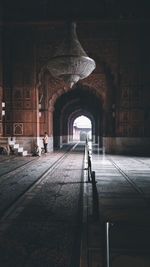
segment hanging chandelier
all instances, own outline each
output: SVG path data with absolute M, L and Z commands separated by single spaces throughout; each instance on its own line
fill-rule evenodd
M 58 79 L 62 80 L 69 85 L 71 89 L 74 84 L 90 75 L 93 70 L 95 69 L 96 65 L 94 60 L 87 56 L 87 55 L 81 45 L 77 37 L 76 30 L 76 24 L 75 22 L 71 22 L 68 26 L 68 33 L 66 37 L 63 42 L 57 50 L 53 57 L 48 61 L 47 66 L 47 67 L 52 75 L 53 76 Z

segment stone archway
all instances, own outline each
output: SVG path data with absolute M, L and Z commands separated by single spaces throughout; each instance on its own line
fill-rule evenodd
M 86 110 L 80 109 L 77 110 L 71 114 L 70 115 L 68 118 L 68 141 L 72 141 L 73 139 L 73 124 L 76 118 L 82 115 L 87 117 L 91 122 L 92 128 L 92 139 L 95 143 L 95 121 L 94 117 L 91 113 Z
M 86 89 L 81 87 L 79 89 L 79 87 L 75 89 L 68 92 L 57 99 L 54 106 L 55 110 L 54 111 L 54 117 L 53 121 L 54 125 L 54 146 L 59 147 L 62 143 L 67 142 L 68 142 L 69 137 L 68 139 L 69 134 L 68 127 L 71 129 L 73 121 L 75 117 L 81 114 L 85 114 L 89 116 L 94 123 L 95 127 L 95 132 L 97 136 L 96 140 L 94 141 L 98 142 L 98 138 L 101 136 L 102 132 L 102 97 L 97 97 L 92 90 L 88 90 L 87 86 Z M 101 126 L 101 131 L 100 128 L 100 124 Z
M 102 146 L 102 136 L 108 137 L 112 135 L 112 105 L 115 103 L 112 96 L 114 91 L 115 86 L 111 75 L 106 64 L 99 63 L 102 67 L 102 74 L 93 74 L 88 77 L 84 80 L 79 82 L 72 88 L 67 87 L 64 83 L 54 79 L 45 67 L 41 68 L 41 71 L 39 75 L 39 82 L 37 86 L 39 92 L 42 87 L 46 82 L 45 75 L 50 76 L 49 83 L 47 80 L 47 111 L 47 115 L 45 115 L 45 124 L 48 128 L 48 132 L 51 139 L 51 151 L 53 148 L 53 139 L 54 141 L 54 147 L 59 146 L 64 142 L 68 142 L 69 138 L 69 128 L 71 124 L 68 124 L 70 118 L 69 116 L 82 108 L 82 112 L 89 112 L 94 119 L 94 128 L 93 139 Z M 97 110 L 93 108 L 91 104 L 88 105 L 86 101 L 82 101 L 90 96 L 93 103 L 96 102 Z M 76 92 L 79 92 L 77 97 Z M 59 105 L 62 109 L 60 111 Z M 74 103 L 72 106 L 71 102 Z M 80 92 L 82 96 L 80 97 Z M 40 121 L 39 124 L 41 126 Z M 38 128 L 42 129 L 41 127 Z
M 83 116 L 82 112 L 80 115 L 76 117 L 73 121 L 73 141 L 86 141 L 87 139 L 91 141 L 92 141 L 92 124 L 91 119 L 84 114 Z

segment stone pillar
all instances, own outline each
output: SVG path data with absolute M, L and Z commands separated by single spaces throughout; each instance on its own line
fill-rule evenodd
M 72 143 L 73 139 L 73 120 L 72 118 L 70 122 L 69 120 L 68 131 L 68 142 L 71 141 Z
M 96 127 L 95 132 L 95 143 L 98 144 L 98 138 L 99 133 L 98 129 L 99 131 L 98 122 L 98 118 L 96 118 L 95 129 Z
M 52 137 L 53 137 L 53 117 L 54 107 L 51 106 L 49 109 L 49 114 L 48 112 L 49 116 L 48 120 L 49 122 L 49 136 Z
M 54 108 L 52 105 L 48 110 L 48 124 L 49 130 L 48 128 L 49 141 L 48 150 L 49 152 L 53 151 L 53 116 Z
M 35 137 L 39 137 L 39 99 L 38 88 L 35 88 L 35 130 L 34 134 L 35 132 Z
M 102 148 L 102 119 L 101 121 L 100 117 L 98 117 L 98 123 L 97 121 L 98 127 L 98 145 L 101 150 Z

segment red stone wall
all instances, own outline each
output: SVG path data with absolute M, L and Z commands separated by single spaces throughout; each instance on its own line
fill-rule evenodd
M 11 26 L 6 27 L 4 45 L 5 43 L 5 55 L 4 78 L 4 87 L 6 106 L 5 136 L 13 136 L 36 136 L 37 130 L 37 120 L 36 116 L 37 110 L 36 95 L 37 93 L 35 87 L 36 82 L 35 77 L 36 75 L 34 62 L 35 58 L 34 51 L 34 43 L 32 37 L 32 31 L 30 27 L 10 25 Z
M 103 136 L 138 137 L 150 136 L 150 106 L 149 101 L 150 93 L 149 89 L 150 85 L 150 74 L 149 76 L 150 62 L 149 54 L 150 40 L 148 33 L 150 22 L 118 21 L 84 22 L 80 21 L 77 26 L 77 32 L 79 39 L 87 54 L 95 59 L 97 67 L 93 74 L 81 82 L 82 86 L 88 86 L 96 90 L 96 94 L 101 96 L 103 100 Z M 49 118 L 50 101 L 59 90 L 64 90 L 62 83 L 56 80 L 48 74 L 45 80 L 44 72 L 39 76 L 42 68 L 53 54 L 59 44 L 62 40 L 66 29 L 66 24 L 59 22 L 55 23 L 22 24 L 13 24 L 5 26 L 5 31 L 4 44 L 5 48 L 4 55 L 5 60 L 4 73 L 4 87 L 6 107 L 5 135 L 26 136 L 37 136 L 42 135 L 45 130 L 47 131 L 51 128 Z M 40 120 L 38 116 L 38 102 L 39 98 L 37 90 L 44 95 L 42 115 Z
M 150 120 L 149 113 L 150 109 L 150 105 L 146 99 L 149 99 L 150 95 L 148 91 L 150 84 L 150 78 L 148 76 L 148 70 L 150 66 L 150 59 L 148 51 L 148 48 L 150 44 L 150 39 L 147 32 L 149 26 L 149 22 L 144 22 L 142 23 L 139 22 L 135 23 L 127 23 L 122 26 L 120 36 L 120 41 L 119 74 L 119 85 L 117 97 L 117 121 L 116 136 L 130 136 L 135 137 L 150 136 L 150 127 L 146 127 Z

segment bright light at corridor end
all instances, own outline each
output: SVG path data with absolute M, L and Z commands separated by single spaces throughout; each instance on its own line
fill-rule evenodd
M 85 116 L 81 115 L 83 116 L 79 116 L 79 117 L 75 119 L 73 126 L 75 126 L 79 128 L 91 128 L 91 123 L 90 119 L 89 119 Z
M 90 141 L 92 138 L 92 125 L 90 119 L 88 119 L 85 115 L 84 117 L 83 115 L 78 117 L 74 120 L 73 129 L 73 140 L 76 141 L 86 141 L 87 137 Z

